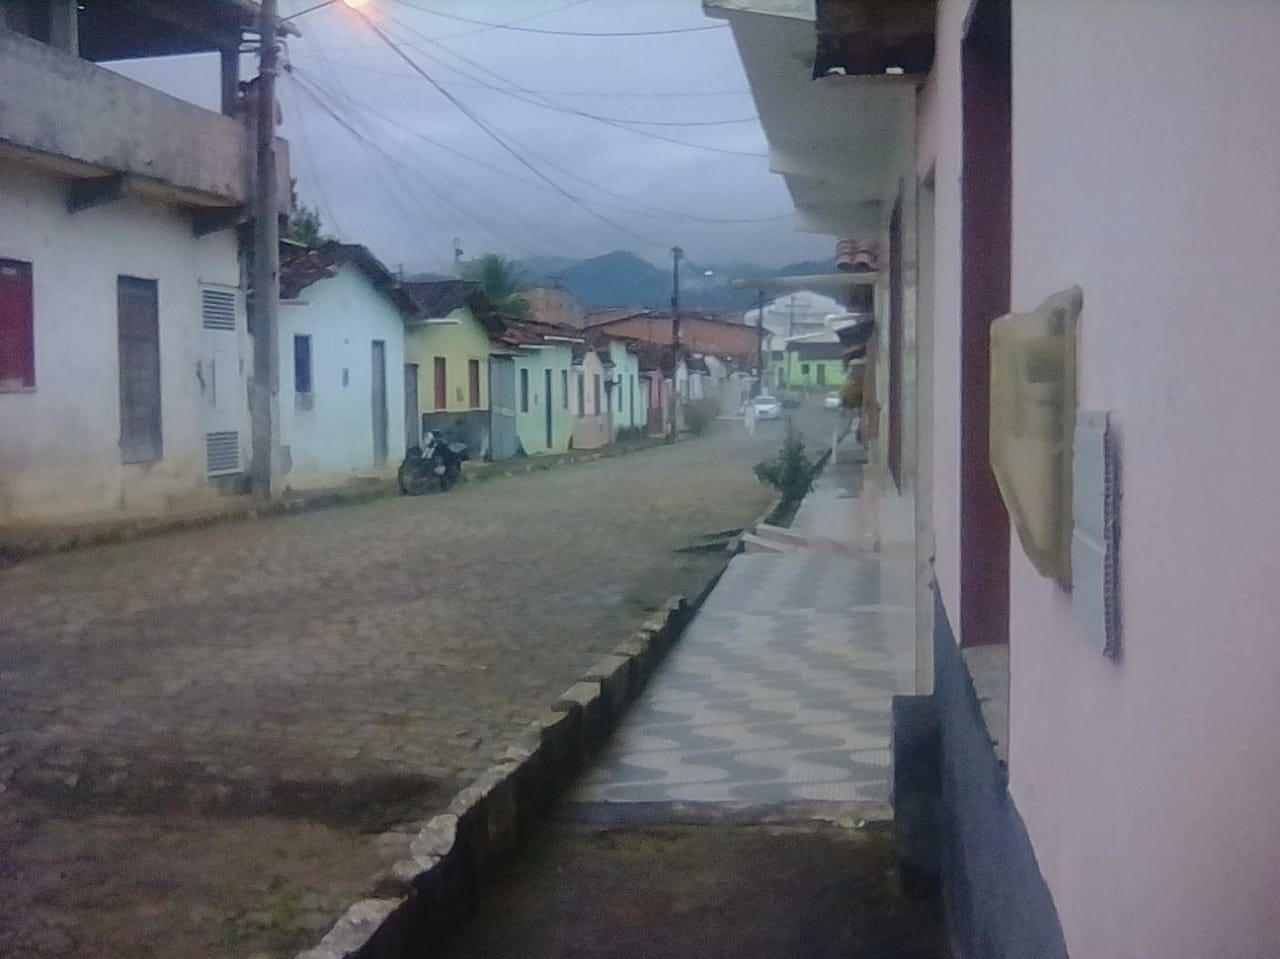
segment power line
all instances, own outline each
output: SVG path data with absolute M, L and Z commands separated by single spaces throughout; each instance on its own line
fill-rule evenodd
M 751 223 L 776 222 L 790 218 L 794 214 L 788 213 L 766 217 L 738 218 L 706 216 L 679 212 L 657 207 L 601 186 L 541 156 L 507 134 L 508 140 L 554 169 L 592 189 L 634 205 L 635 209 L 597 200 L 597 205 L 630 215 L 680 222 L 688 222 L 707 225 L 737 225 Z M 493 164 L 480 157 L 469 154 L 382 113 L 373 107 L 347 96 L 348 103 L 363 114 L 378 118 L 389 125 L 461 159 L 530 187 L 558 193 L 541 180 L 532 180 Z M 310 72 L 294 64 L 291 71 L 299 79 L 305 79 Z
M 347 123 L 342 124 L 352 135 L 370 143 L 387 164 L 406 171 L 414 183 L 425 187 L 441 206 L 452 210 L 462 221 L 480 226 L 501 247 L 519 246 L 528 252 L 531 248 L 526 244 L 514 244 L 505 234 L 502 226 L 494 226 L 495 222 L 485 214 L 465 209 L 455 198 L 466 195 L 465 189 L 450 189 L 448 185 L 438 187 L 426 176 L 428 167 L 420 167 L 405 163 L 399 156 L 394 156 L 377 143 L 378 131 L 367 124 L 367 116 L 376 113 L 361 105 L 345 90 L 325 92 L 314 80 L 308 81 L 293 68 L 291 74 L 294 80 L 304 84 L 309 83 L 322 93 L 335 100 L 331 109 L 326 105 L 325 109 L 332 115 L 335 111 L 345 115 Z M 412 195 L 413 191 L 397 173 L 393 172 L 404 193 Z M 547 231 L 540 225 L 536 225 L 531 232 L 537 236 Z M 437 229 L 444 231 L 445 226 L 427 215 L 426 219 L 433 220 Z M 355 109 L 344 108 L 343 101 Z
M 394 0 L 422 12 L 445 19 L 489 28 L 542 35 L 572 37 L 603 38 L 625 38 L 663 36 L 697 33 L 723 29 L 728 25 L 724 23 L 696 27 L 641 31 L 603 32 L 551 30 L 517 26 L 512 23 L 502 24 L 472 19 L 451 14 L 443 13 L 407 0 Z
M 379 148 L 379 152 L 391 163 L 406 170 L 436 196 L 441 203 L 452 208 L 465 220 L 475 220 L 486 226 L 484 230 L 502 246 L 523 245 L 526 250 L 532 249 L 526 244 L 509 244 L 500 227 L 493 229 L 493 221 L 487 215 L 466 210 L 453 198 L 467 195 L 467 184 L 463 182 L 450 191 L 447 183 L 443 190 L 435 188 L 426 176 L 426 169 L 433 169 L 437 174 L 444 175 L 440 166 L 413 166 Z M 334 104 L 334 108 L 342 111 L 352 123 L 363 123 L 368 116 L 375 117 L 409 134 L 476 164 L 540 189 L 548 189 L 543 183 L 526 179 L 474 157 L 470 157 L 357 101 L 347 93 L 342 96 L 351 109 L 346 109 L 340 104 Z M 504 212 L 508 219 L 519 219 L 529 227 L 529 234 L 540 237 L 549 233 L 566 246 L 572 243 L 565 234 L 542 223 L 514 216 L 514 211 L 507 207 Z M 320 87 L 314 80 L 308 79 L 309 71 L 302 71 L 294 65 L 289 74 L 297 82 Z M 370 130 L 370 136 L 376 136 L 376 131 Z
M 763 218 L 744 218 L 704 217 L 693 214 L 684 214 L 654 206 L 621 194 L 595 183 L 556 163 L 527 145 L 506 134 L 508 140 L 530 156 L 535 157 L 546 165 L 590 188 L 652 212 L 648 214 L 641 213 L 637 215 L 656 215 L 662 219 L 704 223 L 727 224 L 758 222 L 776 222 L 791 217 L 791 213 Z M 464 76 L 472 76 L 452 65 L 447 64 L 418 47 L 405 45 L 436 63 Z M 494 75 L 489 69 L 441 47 L 442 50 L 487 73 Z M 394 20 L 402 29 L 417 32 Z M 528 166 L 527 160 L 520 156 L 522 164 Z M 623 210 L 634 215 L 637 211 Z
M 369 169 L 387 192 L 393 205 L 408 225 L 416 229 L 421 227 L 406 215 L 404 199 L 412 200 L 421 218 L 443 233 L 451 232 L 449 226 L 436 218 L 435 212 L 399 174 L 397 168 L 405 165 L 379 145 L 371 134 L 377 131 L 363 131 L 365 118 L 348 113 L 344 116 L 339 105 L 327 102 L 343 97 L 349 100 L 350 96 L 344 91 L 332 88 L 326 91 L 317 83 L 302 83 L 300 78 L 293 76 L 299 90 L 307 95 L 317 106 L 356 140 L 367 157 Z M 483 226 L 483 218 L 469 213 L 453 203 L 446 191 L 437 190 L 418 170 L 413 170 L 415 184 L 419 183 L 429 191 L 443 207 L 451 207 L 461 219 L 481 225 L 502 246 L 506 241 L 499 234 Z M 388 167 L 387 172 L 398 185 L 389 184 L 374 157 L 375 152 Z M 447 271 L 445 261 L 436 257 L 435 262 Z
M 752 96 L 751 90 L 734 90 L 672 92 L 674 91 L 640 92 L 578 90 L 538 90 L 530 89 L 530 93 L 540 96 L 555 96 L 616 99 L 684 99 L 691 100 L 715 98 Z M 357 63 L 350 60 L 329 57 L 330 62 L 345 69 L 351 69 L 399 78 L 412 78 L 409 73 L 385 69 L 365 63 Z M 365 46 L 356 48 L 344 47 L 325 47 L 309 44 L 303 49 L 315 51 L 324 50 L 328 52 L 351 49 L 372 50 L 381 48 Z M 445 86 L 487 88 L 485 84 L 461 81 L 448 81 Z
M 299 126 L 301 131 L 305 154 L 315 182 L 320 201 L 323 205 L 327 216 L 340 236 L 344 232 L 332 204 L 329 200 L 318 166 L 315 161 L 315 152 L 313 148 L 308 125 L 305 118 L 305 111 L 299 110 Z
M 538 103 L 516 96 L 521 101 L 572 115 L 608 122 L 647 126 L 695 127 L 729 125 L 759 121 L 758 115 L 731 119 L 692 121 L 655 121 L 603 116 L 589 113 L 566 105 L 554 105 L 550 102 Z M 555 93 L 530 90 L 530 94 L 543 98 L 555 95 L 565 96 L 608 97 L 625 99 L 656 98 L 696 98 L 702 96 L 727 96 L 750 95 L 749 93 L 692 94 L 670 93 L 635 94 L 597 93 L 585 91 Z M 383 69 L 378 67 L 329 58 L 330 62 L 336 62 L 340 67 L 401 79 L 412 79 L 412 75 L 403 72 Z M 452 88 L 464 88 L 485 89 L 505 95 L 512 96 L 511 92 L 500 88 L 490 83 L 480 81 L 438 80 L 442 85 Z M 425 54 L 421 49 L 410 44 L 405 45 L 418 52 Z M 319 47 L 308 48 L 319 52 Z M 452 71 L 457 69 L 446 64 Z
M 362 18 L 369 28 L 417 73 L 507 152 L 537 176 L 552 186 L 565 197 L 594 217 L 625 234 L 646 243 L 656 246 L 665 246 L 665 244 L 636 232 L 610 219 L 592 208 L 579 198 L 565 190 L 535 167 L 464 104 L 442 87 L 406 53 L 402 50 L 398 44 L 360 10 L 356 8 L 355 13 Z
M 637 129 L 628 123 L 589 113 L 565 104 L 558 103 L 538 94 L 474 61 L 442 45 L 388 14 L 384 14 L 385 19 L 452 56 L 529 96 L 522 96 L 510 90 L 490 84 L 447 64 L 442 64 L 455 72 L 495 91 L 522 102 L 588 119 L 641 136 L 689 148 L 729 155 L 756 158 L 768 158 L 766 153 L 738 150 L 685 141 L 647 130 Z M 410 49 L 438 62 L 434 57 L 410 43 L 405 43 Z

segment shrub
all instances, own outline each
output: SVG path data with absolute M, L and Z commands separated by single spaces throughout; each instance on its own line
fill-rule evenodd
M 684 416 L 686 426 L 689 432 L 696 436 L 705 433 L 717 416 L 717 402 L 713 399 L 704 398 L 688 401 L 684 407 Z
M 803 437 L 788 419 L 784 442 L 776 458 L 762 462 L 754 467 L 755 474 L 759 480 L 773 486 L 786 502 L 797 501 L 812 490 L 812 469 L 805 452 Z

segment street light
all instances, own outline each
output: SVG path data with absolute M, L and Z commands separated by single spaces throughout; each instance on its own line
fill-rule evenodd
M 365 6 L 370 0 L 323 0 L 323 1 L 296 13 L 287 18 L 290 20 L 295 20 L 340 2 L 352 9 L 357 10 Z

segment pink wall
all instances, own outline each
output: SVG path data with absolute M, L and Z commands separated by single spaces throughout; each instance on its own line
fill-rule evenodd
M 959 184 L 961 163 L 960 40 L 972 0 L 940 3 L 937 50 L 934 68 L 919 98 L 918 170 L 922 178 L 933 168 L 935 177 L 934 346 L 934 385 L 933 516 L 936 551 L 935 567 L 941 595 L 959 637 L 960 542 L 960 385 L 961 215 Z
M 1015 542 L 1012 575 L 1011 787 L 1057 905 L 1071 954 L 1084 959 L 1280 956 L 1280 557 L 1280 57 L 1280 5 L 1268 0 L 1084 3 L 1014 0 L 1013 308 L 1030 309 L 1052 292 L 1077 282 L 1084 290 L 1080 361 L 1081 407 L 1112 410 L 1119 429 L 1125 490 L 1121 563 L 1125 654 L 1122 663 L 1108 662 L 1078 634 L 1066 594 L 1036 574 Z M 938 481 L 938 550 L 953 525 Z M 939 382 L 939 445 L 947 441 L 941 413 L 956 384 Z M 954 590 L 953 565 L 939 562 L 947 589 Z

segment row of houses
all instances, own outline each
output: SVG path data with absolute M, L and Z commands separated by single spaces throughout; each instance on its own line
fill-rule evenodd
M 249 388 L 254 362 L 247 303 L 252 252 L 253 84 L 240 82 L 241 49 L 256 40 L 258 7 L 244 0 L 119 0 L 107 6 L 47 0 L 0 6 L 0 523 L 117 512 L 161 513 L 244 489 L 252 450 Z M 330 241 L 310 249 L 284 242 L 281 252 L 275 476 L 281 489 L 316 487 L 358 476 L 387 475 L 427 429 L 446 429 L 469 442 L 476 456 L 494 459 L 597 447 L 615 441 L 622 430 L 658 432 L 680 399 L 715 392 L 714 359 L 626 329 L 583 328 L 543 314 L 527 321 L 497 315 L 474 283 L 401 283 L 366 247 Z M 181 53 L 219 54 L 221 110 L 203 109 L 129 78 L 103 64 Z M 288 143 L 277 140 L 279 195 L 291 194 Z

